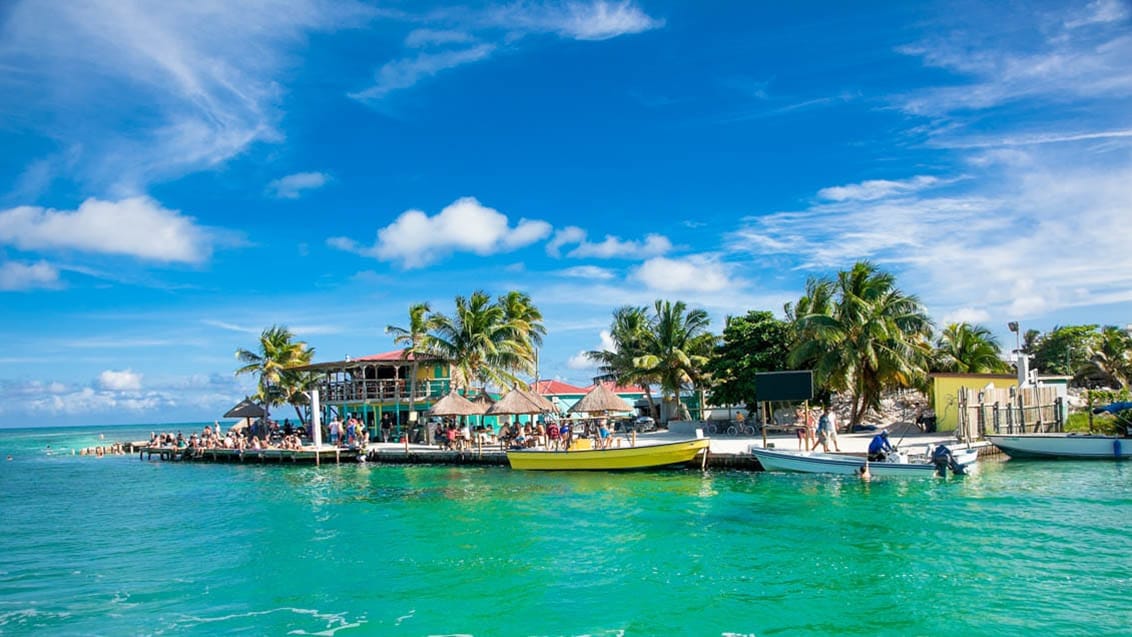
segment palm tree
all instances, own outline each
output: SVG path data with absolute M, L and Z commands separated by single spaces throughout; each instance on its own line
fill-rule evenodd
M 1001 358 L 1001 346 L 988 328 L 963 322 L 948 325 L 938 339 L 933 357 L 935 371 L 962 373 L 1003 373 L 1009 371 L 1009 365 Z
M 1126 387 L 1132 379 L 1132 334 L 1127 330 L 1112 326 L 1104 326 L 1098 336 L 1089 343 L 1089 361 L 1075 374 L 1079 379 L 1110 387 L 1121 388 Z
M 882 390 L 888 387 L 909 387 L 919 382 L 926 373 L 930 356 L 931 322 L 916 296 L 905 294 L 895 287 L 895 278 L 863 260 L 849 270 L 840 272 L 836 280 L 829 283 L 815 283 L 814 290 L 825 290 L 829 284 L 833 293 L 828 304 L 799 301 L 798 307 L 809 310 L 807 314 L 795 315 L 797 340 L 790 356 L 790 364 L 796 368 L 808 363 L 812 363 L 817 383 L 833 391 L 850 391 L 852 396 L 851 426 L 859 424 L 866 412 L 879 407 Z
M 269 407 L 287 402 L 293 405 L 302 422 L 304 417 L 298 407 L 305 401 L 300 397 L 307 387 L 303 385 L 311 379 L 288 368 L 310 364 L 315 350 L 301 341 L 293 341 L 294 336 L 286 327 L 273 326 L 260 333 L 258 352 L 239 348 L 234 355 L 244 365 L 236 370 L 235 375 L 256 374 L 258 387 L 256 398 Z
M 641 345 L 641 354 L 632 361 L 641 376 L 655 378 L 659 381 L 663 400 L 675 400 L 678 415 L 686 416 L 683 405 L 678 398 L 685 387 L 695 390 L 715 343 L 715 336 L 707 331 L 710 321 L 706 311 L 701 309 L 687 310 L 685 303 L 656 300 L 654 307 L 654 313 Z M 703 407 L 701 395 L 701 412 Z
M 537 349 L 542 345 L 546 330 L 541 312 L 533 303 L 529 295 L 518 291 L 511 291 L 497 299 L 497 304 L 502 308 L 508 334 L 506 340 L 512 344 L 513 354 L 511 363 L 517 371 L 529 368 L 529 363 L 533 363 L 537 357 Z
M 522 331 L 518 322 L 508 320 L 508 311 L 502 304 L 496 303 L 483 291 L 476 291 L 468 298 L 456 296 L 454 316 L 435 314 L 432 319 L 431 331 L 426 340 L 426 350 L 445 361 L 453 368 L 453 381 L 457 387 L 468 389 L 473 382 L 479 382 L 484 391 L 490 383 L 501 387 L 523 384 L 516 372 L 529 373 L 534 369 L 534 350 L 530 331 Z M 526 325 L 532 330 L 542 329 L 541 322 L 533 321 L 534 316 L 542 317 L 530 303 L 521 315 L 532 321 Z
M 610 334 L 613 350 L 592 350 L 585 353 L 586 357 L 598 365 L 598 371 L 603 379 L 612 380 L 619 385 L 638 384 L 644 388 L 651 415 L 656 415 L 654 399 L 652 395 L 651 385 L 660 378 L 643 373 L 633 362 L 645 354 L 644 343 L 650 327 L 646 307 L 624 306 L 614 311 Z
M 410 386 L 409 407 L 410 412 L 415 411 L 416 384 L 420 357 L 426 353 L 426 339 L 432 322 L 430 305 L 426 302 L 409 305 L 409 325 L 405 328 L 392 325 L 387 325 L 385 329 L 386 334 L 392 335 L 394 343 L 402 347 L 402 358 L 406 359 L 412 355 Z

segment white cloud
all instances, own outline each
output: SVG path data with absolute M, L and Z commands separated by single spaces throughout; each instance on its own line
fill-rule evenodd
M 649 16 L 631 1 L 611 2 L 604 0 L 595 0 L 590 2 L 534 3 L 523 2 L 477 11 L 462 9 L 439 10 L 410 20 L 431 24 L 408 33 L 404 46 L 419 52 L 385 62 L 376 72 L 373 85 L 350 94 L 352 98 L 365 102 L 379 102 L 395 91 L 408 88 L 445 70 L 488 59 L 498 51 L 515 48 L 517 42 L 528 35 L 549 33 L 574 40 L 604 40 L 624 35 L 633 34 L 661 27 L 665 22 Z M 443 24 L 444 28 L 431 28 L 432 23 Z
M 270 182 L 267 187 L 267 191 L 270 195 L 278 198 L 297 199 L 306 191 L 317 189 L 325 185 L 330 179 L 329 175 L 319 172 L 304 172 L 290 175 Z
M 942 328 L 952 324 L 967 323 L 973 325 L 981 325 L 992 319 L 990 314 L 985 308 L 961 307 L 944 314 L 939 323 L 939 327 Z
M 166 209 L 150 197 L 135 197 L 116 201 L 105 201 L 92 198 L 85 201 L 75 211 L 61 211 L 30 206 L 22 206 L 0 212 L 0 244 L 13 245 L 22 250 L 75 250 L 84 252 L 125 255 L 158 262 L 200 263 L 208 259 L 217 236 L 209 230 L 196 224 L 194 219 L 182 215 L 179 211 Z
M 643 241 L 624 240 L 608 234 L 601 243 L 583 242 L 568 253 L 567 257 L 580 258 L 612 258 L 635 259 L 647 258 L 661 255 L 666 253 L 672 249 L 672 243 L 665 236 L 649 233 Z
M 737 285 L 730 280 L 728 269 L 725 265 L 709 258 L 697 256 L 693 256 L 680 259 L 658 257 L 647 260 L 634 272 L 634 278 L 642 282 L 651 290 L 662 293 L 699 292 L 719 292 Z
M 337 237 L 328 239 L 328 244 L 333 247 L 386 261 L 398 262 L 405 269 L 423 267 L 453 252 L 466 251 L 483 256 L 511 251 L 542 239 L 549 235 L 552 229 L 545 221 L 522 219 L 512 228 L 507 216 L 492 208 L 484 206 L 473 197 L 465 197 L 457 200 L 432 217 L 419 210 L 409 210 L 403 213 L 389 226 L 379 229 L 375 246 L 365 248 L 349 238 Z
M 1129 15 L 1129 8 L 1120 0 L 1095 0 L 1087 5 L 1082 13 L 1065 21 L 1065 27 L 1072 29 L 1088 25 L 1117 22 L 1126 19 Z
M 422 79 L 433 76 L 444 70 L 483 60 L 490 56 L 496 47 L 492 44 L 485 43 L 462 49 L 431 53 L 421 53 L 413 57 L 394 60 L 383 65 L 376 73 L 374 85 L 363 90 L 351 93 L 350 97 L 363 101 L 372 100 L 379 100 L 387 96 L 391 92 L 413 86 Z
M 128 369 L 120 371 L 108 370 L 101 372 L 98 378 L 98 384 L 103 390 L 116 391 L 139 391 L 141 387 L 142 375 Z
M 456 44 L 465 43 L 473 41 L 474 37 L 468 33 L 462 31 L 450 30 L 438 30 L 426 28 L 420 28 L 412 31 L 406 36 L 405 45 L 412 48 L 426 47 L 435 45 Z
M 835 201 L 858 200 L 868 201 L 882 198 L 899 193 L 910 193 L 934 186 L 939 183 L 939 179 L 931 176 L 918 176 L 903 180 L 870 180 L 855 184 L 825 188 L 820 190 L 818 194 L 821 198 Z
M 1071 26 L 1059 22 L 1060 16 L 1023 9 L 1017 13 L 1002 16 L 1003 22 L 1018 21 L 1044 36 L 1044 40 L 1029 43 L 1027 48 L 1008 48 L 1019 38 L 1004 38 L 993 27 L 981 32 L 974 30 L 948 30 L 945 36 L 900 48 L 900 52 L 920 58 L 925 65 L 952 72 L 957 78 L 944 86 L 930 87 L 895 98 L 898 107 L 912 114 L 961 117 L 971 110 L 983 110 L 1022 101 L 1028 102 L 1027 117 L 1018 120 L 1029 124 L 1033 119 L 1035 100 L 1065 104 L 1077 100 L 1125 98 L 1132 92 L 1132 68 L 1126 62 L 1132 58 L 1132 40 L 1121 20 L 1124 10 L 1110 11 L 1107 3 L 1098 3 L 1092 18 L 1073 22 Z M 1010 126 L 1010 120 L 1003 120 L 1001 128 Z
M 586 231 L 579 227 L 573 226 L 569 226 L 556 231 L 553 237 L 547 244 L 546 248 L 547 254 L 556 258 L 560 256 L 561 247 L 567 245 L 576 244 L 584 241 L 587 235 Z
M 539 4 L 520 3 L 497 9 L 491 15 L 491 20 L 506 28 L 531 32 L 548 32 L 579 40 L 604 40 L 622 35 L 639 33 L 662 27 L 665 21 L 651 17 L 630 1 L 610 2 L 603 0 L 591 2 L 568 2 L 564 4 Z
M 1132 204 L 1132 158 L 1092 160 L 1087 153 L 1031 154 L 1029 161 L 993 165 L 987 175 L 964 182 L 963 192 L 947 197 L 894 194 L 878 200 L 851 200 L 818 204 L 802 211 L 777 213 L 751 219 L 732 238 L 731 247 L 786 260 L 801 269 L 826 271 L 844 268 L 861 259 L 870 259 L 899 275 L 902 288 L 915 294 L 946 317 L 967 317 L 978 320 L 1037 317 L 1074 308 L 1132 302 L 1132 254 L 1120 229 L 1127 226 Z
M 588 358 L 585 350 L 580 350 L 574 355 L 568 358 L 566 365 L 569 369 L 576 370 L 592 370 L 596 367 L 593 361 Z
M 577 245 L 565 256 L 573 258 L 602 258 L 643 259 L 665 254 L 673 248 L 671 242 L 662 235 L 650 233 L 642 240 L 624 240 L 612 235 L 606 235 L 603 241 L 596 243 L 587 241 L 587 231 L 575 226 L 568 226 L 557 231 L 546 247 L 547 254 L 554 257 L 559 257 L 564 246 Z
M 275 77 L 295 60 L 291 51 L 302 46 L 308 32 L 355 24 L 377 13 L 359 3 L 316 0 L 264 0 L 252 3 L 205 0 L 190 2 L 142 2 L 126 0 L 91 0 L 50 5 L 38 2 L 11 2 L 0 29 L 0 67 L 20 68 L 20 73 L 0 78 L 7 99 L 0 103 L 0 116 L 15 114 L 53 139 L 66 139 L 78 150 L 78 161 L 73 169 L 57 161 L 55 169 L 77 171 L 79 178 L 116 196 L 138 194 L 150 182 L 217 165 L 247 149 L 252 143 L 279 141 L 281 91 Z
M 26 264 L 10 261 L 0 263 L 0 291 L 10 291 L 27 290 L 41 288 L 57 288 L 61 287 L 58 270 L 53 266 L 43 261 L 31 264 Z
M 558 271 L 557 274 L 561 276 L 576 278 L 600 280 L 608 280 L 614 278 L 614 273 L 608 269 L 595 266 L 577 266 Z

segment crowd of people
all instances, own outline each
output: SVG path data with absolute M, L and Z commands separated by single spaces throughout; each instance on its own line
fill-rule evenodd
M 448 450 L 465 450 L 478 446 L 499 444 L 503 448 L 515 449 L 532 448 L 543 448 L 551 450 L 569 450 L 577 438 L 590 438 L 593 449 L 606 449 L 614 444 L 614 433 L 604 418 L 586 420 L 541 420 L 531 423 L 503 423 L 498 430 L 481 425 L 471 428 L 466 424 L 461 426 L 452 421 L 437 422 L 434 432 L 434 439 L 440 448 Z
M 192 432 L 187 438 L 181 431 L 159 433 L 151 432 L 149 447 L 173 448 L 193 452 L 209 449 L 259 450 L 273 449 L 298 450 L 303 449 L 303 436 L 306 432 L 301 428 L 295 429 L 288 420 L 282 428 L 274 421 L 260 419 L 246 428 L 232 427 L 225 434 L 218 423 L 204 426 L 200 433 Z

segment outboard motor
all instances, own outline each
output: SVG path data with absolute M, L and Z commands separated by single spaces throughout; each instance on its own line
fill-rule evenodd
M 934 450 L 931 457 L 932 462 L 936 468 L 937 476 L 945 477 L 949 468 L 954 475 L 962 475 L 965 470 L 954 457 L 949 448 L 940 443 Z

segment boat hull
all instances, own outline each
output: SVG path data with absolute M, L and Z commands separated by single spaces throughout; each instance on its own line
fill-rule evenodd
M 749 450 L 755 456 L 766 471 L 777 471 L 850 475 L 857 475 L 867 460 L 861 457 L 810 452 L 783 451 L 752 446 Z M 913 462 L 907 463 L 885 462 L 869 462 L 869 473 L 875 477 L 902 476 L 936 476 L 936 467 L 931 462 Z M 977 452 L 972 450 L 952 451 L 955 459 L 967 472 L 973 468 L 977 460 Z
M 507 457 L 512 469 L 519 470 L 599 470 L 604 471 L 619 470 L 649 469 L 689 463 L 701 453 L 706 453 L 711 439 L 702 438 L 677 442 L 602 450 L 564 451 L 532 450 L 516 450 L 507 452 Z
M 1056 458 L 1071 459 L 1132 459 L 1132 439 L 1099 435 L 1053 434 L 1020 434 L 1016 435 L 990 435 L 986 437 L 997 447 L 1012 458 L 1052 459 Z

